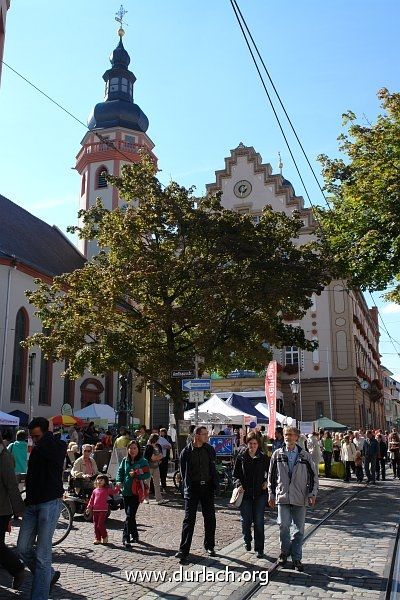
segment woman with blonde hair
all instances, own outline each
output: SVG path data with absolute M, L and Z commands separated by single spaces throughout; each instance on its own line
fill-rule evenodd
M 99 471 L 96 463 L 92 457 L 93 447 L 89 444 L 84 444 L 82 447 L 82 456 L 76 459 L 71 470 L 71 476 L 74 481 L 73 487 L 78 495 L 82 490 L 93 490 L 93 482 Z

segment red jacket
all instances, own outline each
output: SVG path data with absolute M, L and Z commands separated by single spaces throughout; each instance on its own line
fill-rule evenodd
M 94 489 L 92 493 L 88 504 L 88 508 L 90 508 L 94 511 L 108 511 L 109 506 L 107 501 L 110 496 L 119 493 L 119 490 L 113 488 L 107 487 L 99 487 Z

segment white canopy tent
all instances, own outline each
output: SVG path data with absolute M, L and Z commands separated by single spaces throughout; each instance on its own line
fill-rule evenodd
M 277 421 L 283 425 L 287 425 L 291 426 L 296 424 L 295 420 L 292 417 L 288 417 L 279 413 L 276 413 L 276 417 Z M 269 407 L 264 403 L 258 403 L 255 407 L 259 412 L 263 414 L 267 417 L 269 418 L 269 412 L 270 414 Z
M 4 412 L 0 411 L 0 425 L 11 426 L 18 427 L 20 421 L 19 417 L 14 416 Z
M 115 423 L 115 412 L 114 408 L 106 404 L 101 404 L 93 403 L 80 410 L 75 412 L 74 416 L 87 420 L 88 419 L 107 419 L 109 423 Z
M 199 406 L 199 420 L 208 423 L 214 423 L 238 425 L 244 425 L 245 417 L 249 417 L 255 421 L 257 421 L 256 417 L 240 411 L 235 408 L 228 405 L 215 394 L 213 394 L 208 400 Z M 195 416 L 195 409 L 190 409 L 184 413 L 185 420 L 194 420 Z
M 213 395 L 199 406 L 199 419 L 206 417 L 202 422 L 209 423 L 217 423 L 235 425 L 245 425 L 245 416 L 256 422 L 257 422 L 257 418 L 253 415 L 250 415 L 228 405 L 215 394 Z M 185 419 L 190 421 L 194 420 L 195 413 L 195 409 L 193 408 L 185 412 Z

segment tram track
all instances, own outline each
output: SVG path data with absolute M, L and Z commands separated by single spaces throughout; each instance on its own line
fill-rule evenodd
M 392 559 L 389 572 L 388 579 L 384 600 L 397 600 L 400 595 L 400 522 L 397 526 L 396 538 L 395 538 L 393 550 Z
M 368 487 L 364 485 L 343 500 L 330 511 L 328 507 L 328 514 L 319 519 L 317 523 L 307 526 L 303 540 L 303 545 L 307 543 L 322 526 L 330 519 L 342 510 L 348 504 Z M 273 576 L 280 568 L 277 561 L 267 569 L 268 575 L 268 583 L 261 585 L 261 581 L 256 581 L 243 586 L 242 589 L 231 594 L 230 600 L 249 600 L 254 597 L 261 589 L 265 589 Z M 400 523 L 397 535 L 397 581 L 400 590 Z M 388 595 L 384 600 L 395 600 L 396 595 L 392 596 Z M 395 572 L 395 564 L 391 571 Z M 326 499 L 325 500 L 329 499 L 330 493 Z

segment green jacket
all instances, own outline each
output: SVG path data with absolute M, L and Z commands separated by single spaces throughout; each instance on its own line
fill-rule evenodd
M 323 445 L 324 451 L 333 453 L 333 440 L 330 438 L 324 438 L 323 441 Z
M 150 478 L 150 473 L 149 464 L 147 460 L 143 458 L 140 458 L 134 462 L 131 461 L 129 456 L 123 459 L 119 467 L 116 479 L 122 489 L 122 496 L 132 496 L 132 484 L 135 477 L 142 481 Z M 138 472 L 132 478 L 129 472 L 133 470 Z

